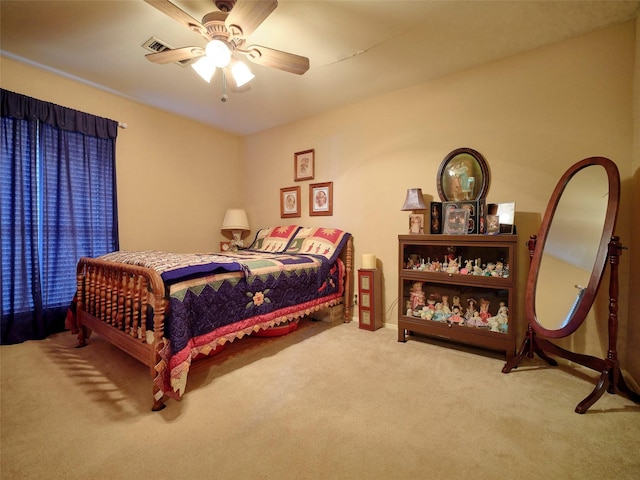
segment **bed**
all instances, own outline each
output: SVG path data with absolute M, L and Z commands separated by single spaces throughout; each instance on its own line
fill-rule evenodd
M 67 319 L 67 328 L 77 335 L 79 347 L 85 346 L 91 332 L 95 332 L 150 368 L 153 384 L 153 411 L 163 409 L 168 398 L 179 399 L 185 391 L 189 369 L 194 359 L 214 354 L 226 344 L 242 337 L 291 325 L 302 317 L 320 314 L 333 321 L 339 313 L 345 322 L 351 321 L 351 298 L 353 294 L 353 241 L 349 233 L 334 228 L 313 228 L 290 225 L 259 230 L 251 246 L 236 252 L 182 254 L 156 251 L 136 252 L 118 251 L 96 258 L 80 258 L 77 268 L 77 293 Z

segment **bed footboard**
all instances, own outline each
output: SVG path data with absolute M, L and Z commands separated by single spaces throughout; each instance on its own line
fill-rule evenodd
M 94 331 L 150 368 L 151 376 L 155 379 L 161 359 L 159 353 L 164 346 L 164 319 L 168 304 L 165 294 L 164 284 L 158 273 L 151 269 L 137 266 L 120 264 L 92 258 L 81 258 L 77 267 L 77 286 L 76 317 L 79 347 L 85 346 L 89 331 Z M 154 410 L 161 410 L 164 406 L 162 393 L 154 380 L 153 384 Z
M 353 237 L 350 236 L 340 255 L 340 257 L 344 263 L 345 267 L 345 288 L 343 300 L 344 304 L 344 322 L 348 323 L 352 321 L 352 302 L 354 291 L 354 280 L 353 257 Z

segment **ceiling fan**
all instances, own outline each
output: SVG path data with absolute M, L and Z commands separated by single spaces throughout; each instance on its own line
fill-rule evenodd
M 155 63 L 163 64 L 194 59 L 199 59 L 191 65 L 201 77 L 209 83 L 217 67 L 223 69 L 223 82 L 227 76 L 232 80 L 231 86 L 233 90 L 240 91 L 243 86 L 252 79 L 253 75 L 245 64 L 233 57 L 234 52 L 243 55 L 253 63 L 300 75 L 304 74 L 309 68 L 309 58 L 258 45 L 245 46 L 246 38 L 274 11 L 278 4 L 277 0 L 212 0 L 218 10 L 206 14 L 200 23 L 169 0 L 144 0 L 149 4 L 193 31 L 203 36 L 208 42 L 204 48 L 192 46 L 166 50 L 145 55 L 148 60 Z M 225 70 L 232 75 L 224 75 Z M 226 101 L 226 94 L 221 100 Z

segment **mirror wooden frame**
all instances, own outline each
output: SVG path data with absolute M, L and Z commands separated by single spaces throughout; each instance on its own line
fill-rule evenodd
M 585 413 L 605 392 L 625 394 L 634 402 L 640 403 L 640 396 L 627 386 L 622 375 L 617 356 L 618 310 L 618 271 L 619 257 L 623 248 L 618 237 L 614 236 L 614 232 L 619 204 L 620 186 L 619 172 L 614 162 L 604 157 L 590 157 L 575 164 L 567 170 L 558 183 L 551 197 L 544 215 L 538 235 L 532 235 L 528 244 L 531 258 L 531 266 L 528 277 L 525 298 L 525 310 L 528 321 L 527 333 L 520 349 L 516 356 L 504 365 L 502 372 L 507 373 L 518 366 L 525 356 L 532 359 L 535 353 L 552 366 L 556 366 L 557 362 L 545 353 L 559 356 L 601 373 L 600 377 L 592 393 L 579 403 L 575 409 L 576 413 Z M 588 286 L 570 313 L 568 320 L 561 328 L 554 330 L 543 327 L 536 318 L 535 306 L 536 284 L 545 245 L 557 206 L 567 185 L 574 175 L 586 167 L 601 165 L 607 172 L 609 187 L 609 194 L 602 234 Z M 573 333 L 584 321 L 593 304 L 602 279 L 608 258 L 610 267 L 608 334 L 609 338 L 607 357 L 603 359 L 566 350 L 546 338 L 563 338 Z
M 525 305 L 525 313 L 536 333 L 551 338 L 560 338 L 570 335 L 583 323 L 592 307 L 602 279 L 607 260 L 608 250 L 607 246 L 614 233 L 619 205 L 620 189 L 620 183 L 618 170 L 616 166 L 611 160 L 601 157 L 591 157 L 578 162 L 567 170 L 558 183 L 550 199 L 536 240 L 527 282 Z M 586 168 L 600 165 L 605 169 L 608 180 L 608 199 L 602 232 L 594 264 L 588 284 L 581 297 L 562 328 L 553 330 L 546 328 L 539 322 L 535 307 L 535 301 L 537 293 L 537 281 L 548 237 L 558 205 L 567 186 L 576 174 Z

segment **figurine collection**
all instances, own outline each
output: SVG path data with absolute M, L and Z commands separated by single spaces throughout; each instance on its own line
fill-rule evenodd
M 494 332 L 508 333 L 508 307 L 504 301 L 500 301 L 498 309 L 495 315 L 489 312 L 491 302 L 483 297 L 478 300 L 470 297 L 466 299 L 466 307 L 462 305 L 460 296 L 456 295 L 451 296 L 443 294 L 442 295 L 432 294 L 427 297 L 423 289 L 423 282 L 415 281 L 411 287 L 409 298 L 406 303 L 406 315 L 434 321 L 446 323 L 450 326 L 454 325 L 481 328 Z
M 424 282 L 413 281 L 406 307 L 406 315 L 449 324 L 449 326 L 456 325 L 481 328 L 494 332 L 508 333 L 508 307 L 504 301 L 500 301 L 495 314 L 490 312 L 490 300 L 483 298 L 477 299 L 472 297 L 465 299 L 464 307 L 458 295 L 450 295 L 432 293 L 427 297 L 422 287 Z M 455 256 L 452 248 L 442 261 L 423 257 L 419 255 L 410 255 L 404 267 L 411 270 L 452 274 L 509 278 L 509 265 L 500 260 L 483 264 L 480 258 L 463 260 L 461 256 Z
M 454 274 L 484 276 L 501 277 L 505 278 L 509 277 L 509 265 L 500 260 L 493 262 L 489 262 L 483 265 L 479 258 L 473 260 L 469 259 L 463 261 L 461 257 L 456 257 L 451 255 L 445 256 L 442 262 L 428 258 L 426 260 L 418 255 L 411 255 L 406 262 L 405 268 L 413 270 Z

